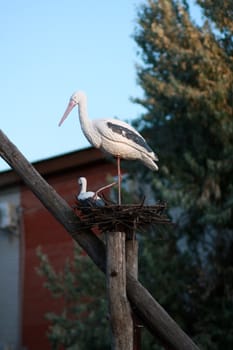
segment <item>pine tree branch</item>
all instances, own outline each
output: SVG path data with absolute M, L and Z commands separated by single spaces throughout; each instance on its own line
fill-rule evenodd
M 104 272 L 106 267 L 106 256 L 105 247 L 102 241 L 88 229 L 79 231 L 79 225 L 80 221 L 73 211 L 69 206 L 45 180 L 41 176 L 37 171 L 27 160 L 17 148 L 0 129 L 0 156 L 9 164 L 55 218 L 59 221 L 72 237 L 87 253 L 98 267 Z M 131 275 L 127 272 L 127 294 L 134 310 L 140 317 L 146 327 L 170 349 L 179 350 L 198 350 L 198 348 L 193 342 L 159 304 L 153 298 L 147 290 Z

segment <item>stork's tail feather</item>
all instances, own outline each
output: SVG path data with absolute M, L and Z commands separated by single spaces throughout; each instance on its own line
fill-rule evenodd
M 145 165 L 149 167 L 150 169 L 154 171 L 158 171 L 159 167 L 157 165 L 154 161 L 151 161 L 150 165 L 149 162 L 145 162 Z
M 157 161 L 158 161 L 158 157 L 153 153 L 151 157 L 147 155 L 143 154 L 142 155 L 141 161 L 143 162 L 145 166 L 146 166 L 152 170 L 154 171 L 158 171 L 159 168 L 158 167 L 156 163 L 154 162 Z

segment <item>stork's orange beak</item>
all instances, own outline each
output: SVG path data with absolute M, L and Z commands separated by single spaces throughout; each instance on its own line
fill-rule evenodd
M 76 105 L 75 101 L 71 99 L 63 115 L 63 116 L 60 121 L 58 125 L 58 126 L 62 126 L 61 125 L 68 116 L 69 114 Z

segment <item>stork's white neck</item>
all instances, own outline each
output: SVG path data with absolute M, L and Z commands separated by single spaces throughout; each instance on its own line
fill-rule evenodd
M 87 190 L 87 183 L 86 178 L 81 178 L 80 181 L 81 183 L 80 184 L 81 188 L 80 193 L 81 194 L 85 193 Z
M 84 134 L 88 140 L 94 147 L 99 148 L 101 144 L 101 140 L 98 134 L 93 125 L 93 122 L 89 119 L 88 115 L 87 106 L 87 99 L 85 94 L 83 94 L 80 99 L 79 104 L 79 114 L 80 124 Z

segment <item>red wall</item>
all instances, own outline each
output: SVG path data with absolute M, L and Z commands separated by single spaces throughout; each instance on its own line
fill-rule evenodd
M 41 246 L 44 252 L 48 254 L 49 258 L 56 270 L 62 268 L 67 257 L 71 257 L 73 252 L 73 244 L 71 238 L 63 228 L 42 205 L 29 189 L 23 187 L 21 193 L 21 203 L 23 211 L 22 260 L 23 269 L 22 332 L 22 346 L 29 350 L 45 350 L 51 348 L 46 336 L 49 324 L 44 317 L 45 313 L 53 311 L 59 311 L 62 307 L 60 300 L 52 299 L 48 291 L 43 286 L 43 279 L 37 273 L 35 268 L 39 266 L 39 261 L 36 255 L 36 247 Z M 97 164 L 76 169 L 71 172 L 60 173 L 56 175 L 50 176 L 47 180 L 56 190 L 71 206 L 75 204 L 74 196 L 78 191 L 77 178 L 84 175 L 88 181 L 88 188 L 93 191 L 106 184 L 106 175 L 116 174 L 116 165 L 103 162 L 103 164 Z

